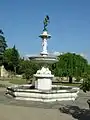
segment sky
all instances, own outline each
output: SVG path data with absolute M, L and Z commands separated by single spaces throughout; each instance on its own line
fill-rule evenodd
M 9 48 L 10 47 L 14 47 L 13 46 L 15 43 L 16 47 L 20 53 L 21 56 L 25 56 L 28 54 L 39 54 L 41 51 L 41 40 L 38 36 L 42 33 L 43 27 L 43 20 L 45 16 L 45 15 L 49 15 L 50 19 L 50 23 L 48 26 L 48 30 L 52 37 L 48 42 L 48 51 L 51 52 L 72 52 L 81 53 L 85 55 L 90 62 L 90 14 L 90 0 L 0 0 L 0 29 L 2 29 L 6 38 L 7 43 Z

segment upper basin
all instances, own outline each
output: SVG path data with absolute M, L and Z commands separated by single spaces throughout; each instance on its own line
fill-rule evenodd
M 50 64 L 51 63 L 52 64 L 59 61 L 57 59 L 55 56 L 44 56 L 40 55 L 38 56 L 33 56 L 29 57 L 29 59 L 38 63 L 49 63 Z

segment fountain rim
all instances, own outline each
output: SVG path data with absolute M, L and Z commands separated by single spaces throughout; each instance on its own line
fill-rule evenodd
M 35 56 L 27 57 L 32 61 L 39 62 L 43 63 L 41 62 L 46 63 L 50 63 L 48 64 L 53 63 L 59 62 L 58 61 L 57 57 L 53 56 L 46 56 L 40 55 L 42 56 Z

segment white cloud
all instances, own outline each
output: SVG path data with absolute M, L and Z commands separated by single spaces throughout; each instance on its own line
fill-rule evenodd
M 56 56 L 60 55 L 60 52 L 55 51 L 54 53 L 53 51 L 53 55 L 57 55 Z

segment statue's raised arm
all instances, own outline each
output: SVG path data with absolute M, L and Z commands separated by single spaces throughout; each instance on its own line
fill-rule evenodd
M 0 30 L 0 34 L 4 34 L 1 28 Z
M 49 17 L 47 14 L 43 22 L 44 24 L 44 31 L 47 31 L 47 27 L 49 22 L 50 22 Z

